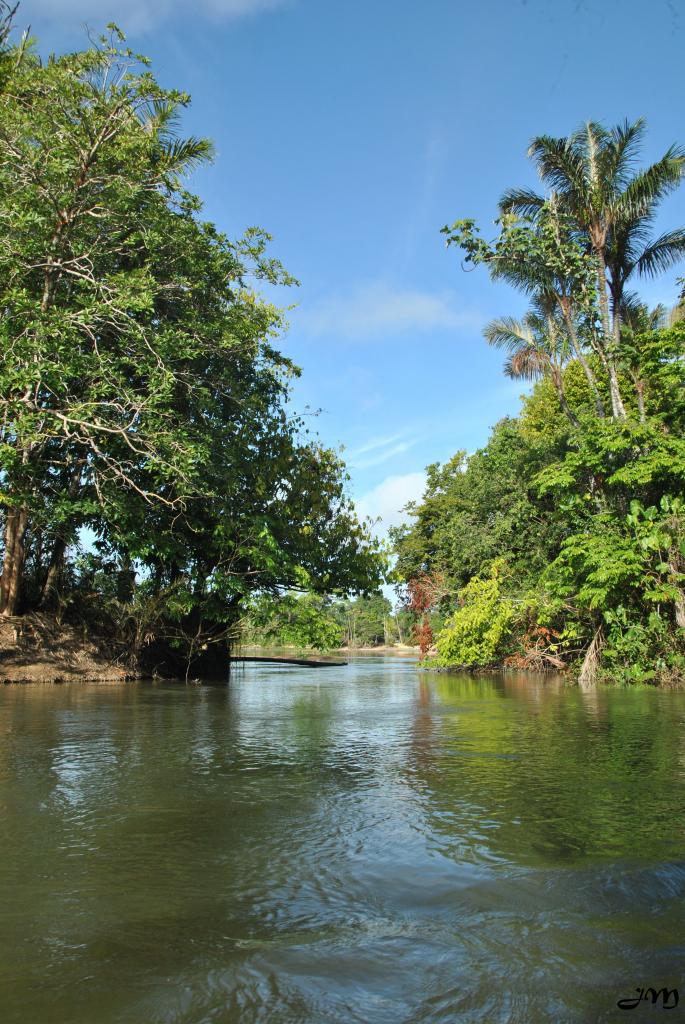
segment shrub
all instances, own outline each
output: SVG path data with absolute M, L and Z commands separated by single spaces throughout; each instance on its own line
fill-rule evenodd
M 439 634 L 436 643 L 438 655 L 434 662 L 437 666 L 458 665 L 479 667 L 491 664 L 501 656 L 511 632 L 514 616 L 514 605 L 502 594 L 501 570 L 495 566 L 488 578 L 474 577 L 459 593 L 459 607 Z

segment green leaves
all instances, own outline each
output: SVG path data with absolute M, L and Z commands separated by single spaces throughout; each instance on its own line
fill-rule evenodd
M 180 115 L 189 98 L 176 90 L 162 90 L 142 61 L 123 48 L 115 28 L 101 46 L 43 63 L 31 53 L 14 75 L 11 95 L 0 95 L 0 300 L 3 309 L 0 338 L 6 357 L 0 367 L 2 497 L 6 506 L 27 508 L 30 518 L 26 595 L 39 592 L 55 545 L 75 542 L 79 529 L 88 527 L 114 564 L 134 564 L 184 637 L 213 623 L 234 622 L 246 594 L 291 586 L 306 571 L 314 589 L 374 589 L 384 569 L 379 550 L 344 495 L 344 468 L 337 455 L 312 439 L 288 406 L 289 382 L 300 371 L 274 347 L 284 321 L 283 311 L 262 299 L 249 283 L 256 278 L 275 285 L 295 282 L 268 250 L 269 235 L 255 227 L 235 242 L 199 217 L 201 202 L 182 187 L 182 174 L 212 157 L 209 142 L 179 135 Z
M 495 565 L 487 578 L 475 577 L 458 593 L 458 607 L 436 638 L 437 658 L 431 663 L 440 666 L 457 666 L 480 667 L 493 664 L 503 655 L 506 641 L 509 637 L 514 616 L 514 605 L 503 595 L 501 577 L 502 566 Z
M 659 202 L 679 185 L 685 172 L 685 151 L 673 146 L 654 165 L 635 172 L 646 124 L 640 119 L 610 128 L 590 121 L 566 137 L 537 136 L 528 149 L 548 190 L 544 197 L 526 189 L 508 189 L 501 198 L 495 238 L 485 241 L 474 219 L 461 219 L 442 229 L 448 245 L 461 248 L 465 263 L 486 265 L 493 279 L 507 281 L 531 300 L 531 310 L 521 318 L 499 317 L 485 328 L 486 341 L 508 353 L 503 371 L 511 377 L 538 381 L 517 420 L 496 425 L 488 444 L 451 475 L 447 467 L 429 468 L 427 495 L 411 512 L 414 524 L 395 534 L 398 573 L 406 582 L 437 571 L 452 585 L 452 602 L 503 556 L 513 570 L 506 597 L 529 603 L 528 614 L 572 646 L 564 653 L 577 655 L 608 627 L 606 659 L 633 678 L 652 671 L 640 662 L 652 656 L 661 661 L 656 677 L 683 655 L 685 606 L 682 496 L 685 492 L 685 327 L 678 319 L 664 330 L 665 309 L 649 310 L 625 289 L 631 274 L 654 275 L 685 256 L 685 235 L 680 228 L 648 240 Z M 455 646 L 464 662 L 480 663 L 459 631 L 461 608 L 455 617 Z M 509 439 L 508 461 L 502 459 L 502 438 Z

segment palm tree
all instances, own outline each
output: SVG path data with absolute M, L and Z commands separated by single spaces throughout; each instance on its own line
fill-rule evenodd
M 4 49 L 9 38 L 14 18 L 18 9 L 19 4 L 17 2 L 13 7 L 5 0 L 0 0 L 0 53 Z
M 580 426 L 578 420 L 569 404 L 565 394 L 563 379 L 563 369 L 572 354 L 572 349 L 554 305 L 554 300 L 549 297 L 538 297 L 532 309 L 519 321 L 512 317 L 504 317 L 493 320 L 484 329 L 484 335 L 489 344 L 509 352 L 504 368 L 505 374 L 513 379 L 535 380 L 545 376 L 550 378 L 555 389 L 563 412 L 574 427 Z
M 524 232 L 529 240 L 524 256 L 516 245 L 513 254 L 504 247 L 490 262 L 492 278 L 505 280 L 520 290 L 535 297 L 560 315 L 572 350 L 582 368 L 593 396 L 597 415 L 602 419 L 605 415 L 604 405 L 594 370 L 585 353 L 587 341 L 593 342 L 594 338 L 583 322 L 583 316 L 591 302 L 587 294 L 587 283 L 578 279 L 577 267 L 578 243 L 569 230 L 567 220 L 560 213 L 554 193 L 538 212 L 534 220 L 512 225 L 519 240 Z
M 621 339 L 620 309 L 626 282 L 633 273 L 653 275 L 667 268 L 685 255 L 685 229 L 677 229 L 650 242 L 649 233 L 659 202 L 679 185 L 685 171 L 685 152 L 674 145 L 654 164 L 642 171 L 633 172 L 645 128 L 644 120 L 640 119 L 608 129 L 592 121 L 564 139 L 544 135 L 534 138 L 529 148 L 529 155 L 536 161 L 540 177 L 553 191 L 562 210 L 574 220 L 596 262 L 599 311 L 602 328 L 602 360 L 607 370 L 614 418 L 627 416 L 618 381 L 617 360 Z M 534 217 L 543 207 L 546 200 L 530 190 L 512 189 L 504 193 L 500 203 L 501 211 Z

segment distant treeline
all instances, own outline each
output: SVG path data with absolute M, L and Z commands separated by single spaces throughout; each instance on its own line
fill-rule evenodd
M 311 593 L 290 593 L 279 597 L 264 595 L 254 598 L 248 607 L 242 626 L 242 643 L 269 646 L 291 646 L 296 648 L 325 650 L 340 647 L 376 647 L 386 645 L 414 643 L 414 617 L 408 608 L 393 609 L 392 603 L 380 593 L 348 600 L 322 596 Z

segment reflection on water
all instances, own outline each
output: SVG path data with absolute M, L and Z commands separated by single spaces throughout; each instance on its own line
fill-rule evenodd
M 243 669 L 226 688 L 171 685 L 6 687 L 0 692 L 0 814 L 3 836 L 0 870 L 0 1019 L 8 1024 L 175 1024 L 275 1022 L 585 1022 L 623 1019 L 615 1003 L 641 986 L 679 986 L 685 1004 L 683 955 L 685 875 L 685 694 L 621 690 L 584 693 L 547 677 L 479 679 L 422 674 L 408 661 L 366 657 L 344 668 L 315 670 L 266 666 Z

